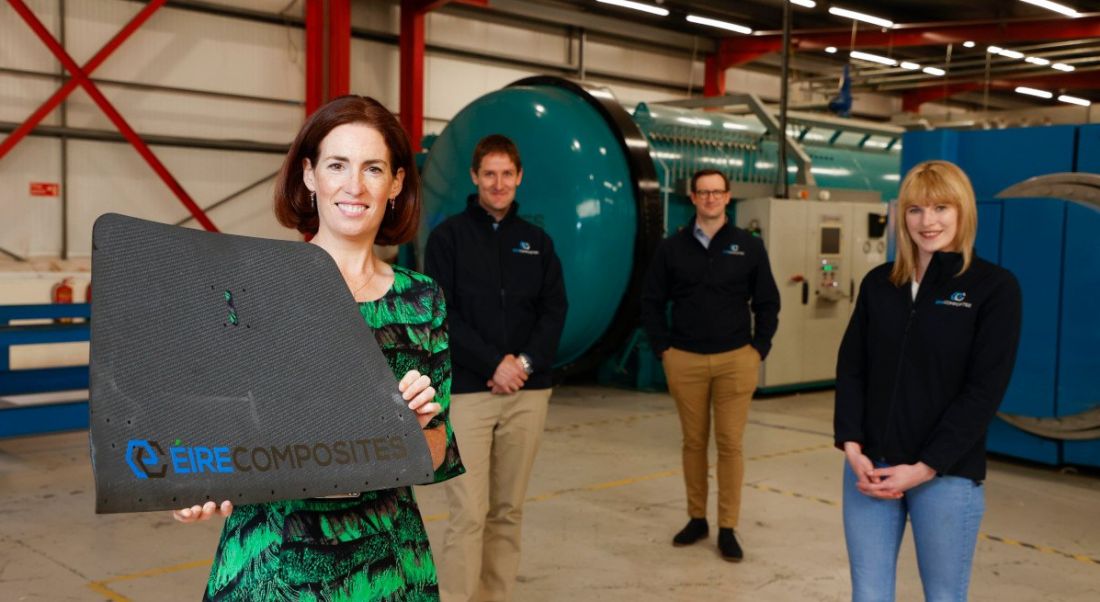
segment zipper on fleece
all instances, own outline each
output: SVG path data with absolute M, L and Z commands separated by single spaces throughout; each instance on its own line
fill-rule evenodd
M 916 301 L 909 298 L 909 312 L 901 341 L 898 361 L 893 389 L 890 400 L 887 417 L 884 425 L 880 439 L 880 445 L 884 448 L 879 451 L 885 454 L 885 448 L 887 439 L 886 435 L 893 420 L 893 416 L 897 401 L 896 402 L 904 362 L 908 336 L 912 324 L 916 315 Z

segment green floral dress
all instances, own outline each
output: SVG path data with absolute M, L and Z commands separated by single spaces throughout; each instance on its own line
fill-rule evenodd
M 416 601 L 439 600 L 436 572 L 427 537 L 411 487 L 367 492 L 357 499 L 302 499 L 239 506 L 225 522 L 203 600 L 218 601 Z M 379 300 L 359 304 L 360 313 L 371 328 L 396 378 L 413 369 L 430 376 L 442 410 L 427 427 L 446 424 L 447 442 L 445 459 L 434 475 L 437 483 L 464 473 L 449 420 L 451 370 L 443 293 L 432 280 L 421 274 L 394 265 L 395 280 L 391 289 Z

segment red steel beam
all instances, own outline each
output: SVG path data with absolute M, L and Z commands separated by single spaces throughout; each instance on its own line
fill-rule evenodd
M 426 2 L 418 2 L 411 0 L 404 0 L 401 7 L 400 18 L 399 53 L 400 78 L 399 105 L 400 119 L 411 141 L 413 153 L 421 151 L 421 139 L 423 135 L 424 71 L 425 35 L 424 26 L 425 12 L 417 9 Z
M 208 231 L 218 232 L 216 227 L 148 147 L 107 99 L 102 94 L 88 76 L 30 10 L 22 0 L 8 0 L 15 10 L 69 72 L 72 76 L 112 122 L 119 131 L 131 144 L 168 186 L 196 220 Z
M 858 31 L 855 40 L 855 48 L 867 48 L 939 45 L 967 41 L 1000 43 L 1039 40 L 1056 40 L 1100 37 L 1100 16 L 1092 15 L 1073 19 L 1057 18 L 1038 20 L 997 22 L 991 21 L 962 22 L 945 24 L 901 25 L 887 30 L 873 29 Z M 782 34 L 766 34 L 743 37 L 724 38 L 717 52 L 719 69 L 725 69 L 748 62 L 764 54 L 782 51 Z M 852 42 L 851 29 L 845 29 L 792 32 L 791 38 L 794 49 L 805 51 L 829 47 L 848 48 Z
M 984 42 L 1072 39 L 1100 36 L 1100 16 L 1090 16 L 1071 20 L 1061 19 L 1009 22 L 966 22 L 936 25 L 902 25 L 886 30 L 876 29 L 858 32 L 855 38 L 854 48 L 867 48 L 935 45 L 967 41 Z M 767 34 L 723 39 L 712 63 L 707 63 L 707 81 L 720 81 L 722 85 L 713 87 L 724 90 L 725 71 L 732 67 L 748 63 L 763 55 L 782 51 L 782 34 Z M 793 32 L 791 38 L 793 49 L 805 51 L 830 47 L 846 48 L 852 45 L 851 30 L 846 29 Z M 718 95 L 708 93 L 705 86 L 705 96 Z
M 325 29 L 324 25 L 325 17 L 325 9 L 324 0 L 307 0 L 305 7 L 305 75 L 306 79 L 305 102 L 305 113 L 307 117 L 319 108 L 324 102 L 326 88 L 325 73 L 326 58 Z
M 711 55 L 706 57 L 704 64 L 704 97 L 724 96 L 726 92 L 725 69 L 720 68 L 717 55 Z
M 1064 89 L 1100 89 L 1100 79 L 1095 73 L 1063 74 L 1059 73 L 1046 76 L 1035 76 L 1022 78 L 990 80 L 990 88 L 1000 90 L 1013 89 L 1019 86 L 1039 87 L 1053 91 Z M 941 100 L 965 92 L 982 90 L 985 84 L 981 82 L 960 82 L 939 86 L 933 86 L 906 91 L 902 96 L 902 109 L 906 112 L 918 112 L 921 105 L 928 102 Z
M 76 79 L 69 79 L 15 130 L 0 143 L 0 160 L 50 114 L 79 85 Z M 168 0 L 153 0 L 140 11 L 102 48 L 83 66 L 84 72 L 89 76 L 127 39 L 159 9 Z M 16 10 L 20 10 L 16 3 L 11 3 Z
M 351 23 L 350 0 L 307 0 L 305 8 L 305 57 L 306 67 L 305 114 L 309 116 L 321 106 L 334 98 L 348 94 L 350 89 L 350 63 Z
M 1038 40 L 1075 40 L 1084 37 L 1100 37 L 1100 14 L 1076 19 L 1045 19 L 1036 21 L 972 22 L 963 23 L 900 25 L 888 30 L 876 29 L 856 32 L 856 48 L 914 46 L 960 43 L 968 40 L 976 42 L 1016 42 Z M 719 62 L 728 68 L 754 54 L 758 55 L 782 51 L 783 37 L 780 33 L 742 37 L 727 37 L 718 48 Z M 847 48 L 851 43 L 851 29 L 797 32 L 791 33 L 791 44 L 798 50 L 820 50 L 828 46 Z
M 350 89 L 351 20 L 350 0 L 328 0 L 329 13 L 328 18 L 328 73 L 327 100 L 331 100 L 348 94 Z
M 423 133 L 424 90 L 424 66 L 425 44 L 424 19 L 426 14 L 451 2 L 452 0 L 401 0 L 399 51 L 400 90 L 399 107 L 400 120 L 410 138 L 414 152 L 420 152 Z M 481 7 L 488 7 L 488 0 L 453 0 L 462 4 Z

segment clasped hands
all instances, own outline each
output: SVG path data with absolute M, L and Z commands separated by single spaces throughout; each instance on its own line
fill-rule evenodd
M 522 363 L 516 355 L 509 354 L 504 356 L 498 365 L 492 377 L 486 384 L 493 394 L 510 394 L 515 393 L 523 387 L 528 377 Z
M 877 469 L 871 460 L 862 451 L 862 446 L 858 442 L 849 441 L 844 443 L 844 450 L 848 463 L 857 479 L 856 488 L 863 494 L 877 499 L 894 500 L 902 498 L 905 492 L 930 480 L 936 476 L 935 470 L 922 462 L 911 464 L 902 464 Z
M 441 405 L 433 400 L 437 391 L 431 385 L 430 377 L 422 374 L 415 370 L 408 371 L 398 384 L 398 388 L 404 400 L 408 402 L 408 407 L 416 413 L 419 425 L 422 429 L 426 427 L 433 417 L 441 411 Z M 172 515 L 175 520 L 184 523 L 191 523 L 208 520 L 216 514 L 223 517 L 227 517 L 233 512 L 233 504 L 228 500 L 223 500 L 220 505 L 213 501 L 208 501 L 201 505 L 197 505 L 173 511 Z

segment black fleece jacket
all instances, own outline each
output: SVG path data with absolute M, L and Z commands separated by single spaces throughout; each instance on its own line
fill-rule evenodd
M 898 287 L 889 281 L 892 262 L 875 268 L 863 279 L 855 309 L 838 354 L 834 426 L 835 444 L 841 448 L 846 441 L 860 442 L 867 457 L 893 464 L 925 463 L 939 474 L 965 477 L 981 482 L 986 476 L 985 443 L 987 430 L 1007 388 L 1014 365 L 1021 324 L 1021 290 L 1011 272 L 974 256 L 968 271 L 956 276 L 962 265 L 961 254 L 939 252 L 934 255 L 913 301 L 909 284 Z
M 751 344 L 763 358 L 767 356 L 778 325 L 780 298 L 762 240 L 728 222 L 716 232 L 707 248 L 694 237 L 695 219 L 661 242 L 650 265 L 642 298 L 642 321 L 654 352 L 659 354 L 669 347 L 701 354 L 720 353 Z M 666 315 L 666 305 L 671 300 L 671 330 Z
M 525 389 L 543 389 L 552 387 L 552 369 L 567 310 L 567 302 L 561 266 L 550 238 L 542 229 L 516 216 L 518 205 L 514 202 L 507 214 L 494 229 L 495 220 L 477 203 L 477 195 L 470 195 L 465 211 L 449 218 L 430 233 L 425 254 L 425 272 L 439 284 L 445 294 L 453 369 L 452 393 L 488 392 L 487 384 L 504 355 L 525 353 L 530 357 L 534 370 L 525 384 Z

